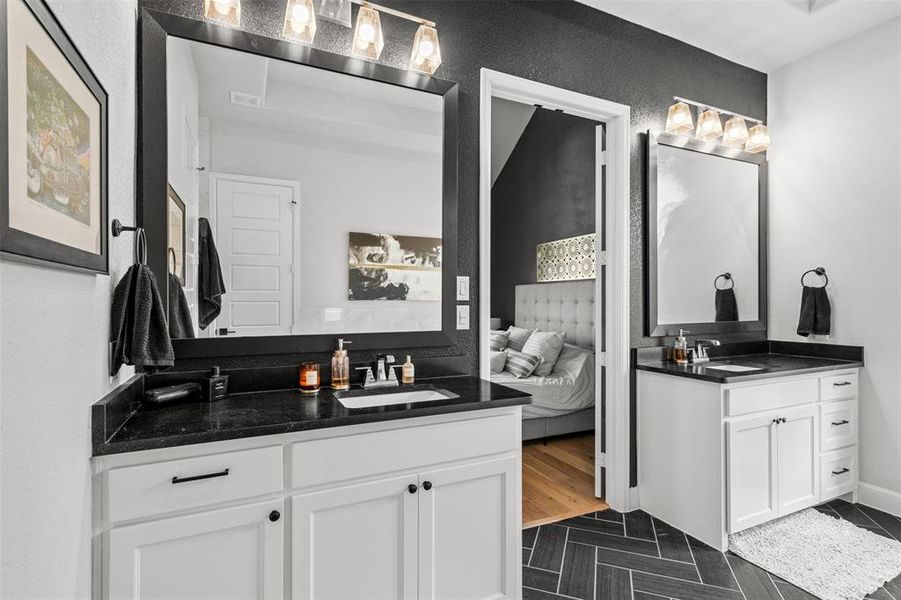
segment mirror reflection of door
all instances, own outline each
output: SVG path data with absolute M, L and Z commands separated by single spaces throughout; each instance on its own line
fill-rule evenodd
M 297 205 L 299 184 L 292 182 L 245 176 L 216 174 L 211 177 L 211 212 L 215 217 L 212 223 L 227 293 L 222 296 L 222 311 L 211 329 L 229 335 L 290 335 L 298 332 L 294 317 L 297 303 L 295 263 L 299 229 Z

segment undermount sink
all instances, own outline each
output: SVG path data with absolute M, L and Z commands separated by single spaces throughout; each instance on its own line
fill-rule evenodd
M 760 367 L 753 367 L 741 365 L 729 364 L 714 364 L 706 364 L 704 368 L 711 369 L 720 370 L 732 372 L 747 372 L 761 370 L 763 369 Z
M 356 390 L 349 392 L 340 392 L 335 395 L 345 408 L 355 409 L 424 402 L 459 398 L 457 394 L 436 388 L 401 390 Z

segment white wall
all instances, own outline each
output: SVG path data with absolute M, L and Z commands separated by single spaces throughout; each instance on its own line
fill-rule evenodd
M 901 93 L 901 20 L 895 20 L 775 71 L 769 78 L 769 123 L 773 146 L 770 155 L 770 336 L 775 339 L 803 341 L 796 333 L 800 294 L 799 277 L 803 271 L 820 265 L 827 269 L 833 312 L 831 343 L 865 345 L 867 366 L 862 373 L 860 400 L 860 463 L 861 501 L 901 514 L 901 291 Z
M 131 239 L 123 241 L 111 239 L 111 276 L 88 275 L 0 260 L 0 498 L 0 551 L 2 555 L 0 598 L 89 598 L 91 587 L 90 405 L 134 372 L 124 367 L 116 380 L 107 375 L 110 297 L 114 286 L 132 261 Z M 130 224 L 134 219 L 135 0 L 48 0 L 51 7 L 109 94 L 109 216 Z

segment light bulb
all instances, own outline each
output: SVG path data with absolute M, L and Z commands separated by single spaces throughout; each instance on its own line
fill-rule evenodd
M 665 130 L 667 134 L 676 135 L 686 135 L 691 133 L 693 129 L 692 115 L 688 104 L 677 100 L 668 110 Z
M 294 22 L 294 26 L 296 30 L 300 30 L 309 21 L 311 13 L 305 4 L 298 3 L 293 6 L 292 11 L 292 18 Z
M 372 43 L 375 39 L 376 35 L 375 29 L 372 24 L 368 23 L 364 23 L 360 25 L 359 32 L 361 42 L 365 42 L 361 45 Z
M 219 14 L 224 15 L 228 15 L 231 9 L 231 4 L 230 0 L 213 0 L 213 4 L 215 9 Z
M 431 56 L 434 52 L 434 44 L 428 40 L 423 40 L 419 45 L 419 53 L 423 58 L 427 58 Z

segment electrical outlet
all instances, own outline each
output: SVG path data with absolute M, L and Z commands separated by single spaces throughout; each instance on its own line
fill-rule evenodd
M 470 280 L 468 276 L 457 276 L 457 284 L 456 301 L 469 301 L 470 297 L 469 284 Z
M 457 305 L 457 330 L 468 330 L 470 327 L 470 305 Z

